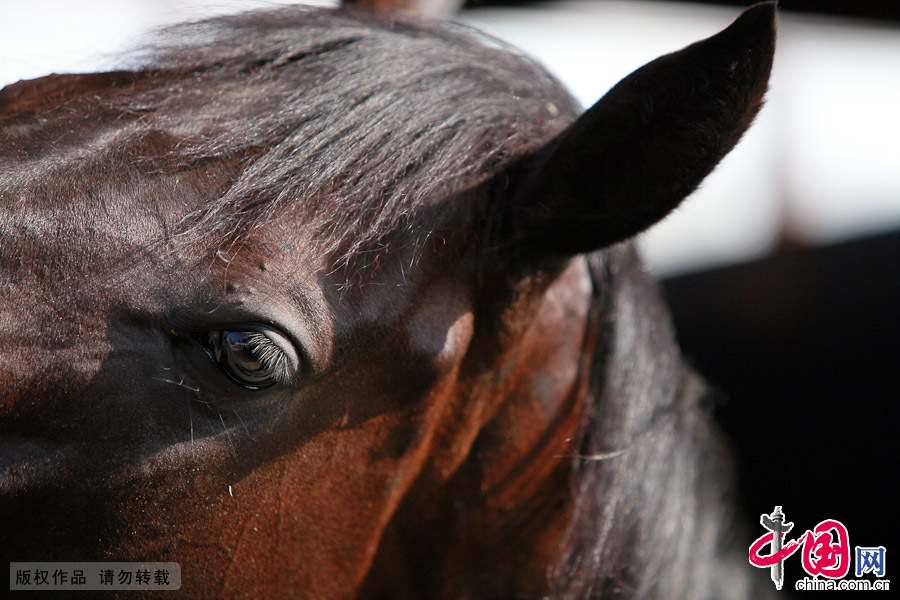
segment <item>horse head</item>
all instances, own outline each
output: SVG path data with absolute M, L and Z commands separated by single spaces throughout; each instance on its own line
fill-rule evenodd
M 695 550 L 718 561 L 714 520 L 728 513 L 709 480 L 715 436 L 697 405 L 697 383 L 681 366 L 664 309 L 627 241 L 672 211 L 737 142 L 761 106 L 774 51 L 774 6 L 749 8 L 729 29 L 634 71 L 584 114 L 555 80 L 527 58 L 459 27 L 350 10 L 269 10 L 173 28 L 140 66 L 107 73 L 51 76 L 10 86 L 0 92 L 0 504 L 3 554 L 12 561 L 178 561 L 189 597 L 525 597 L 618 590 L 715 589 L 716 568 L 688 565 Z

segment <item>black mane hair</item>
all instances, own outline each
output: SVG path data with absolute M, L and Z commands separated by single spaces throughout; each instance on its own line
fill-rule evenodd
M 574 457 L 572 482 L 576 500 L 575 517 L 569 529 L 562 559 L 553 569 L 550 583 L 553 598 L 770 598 L 770 586 L 760 585 L 759 573 L 747 568 L 744 524 L 737 509 L 730 455 L 711 417 L 712 393 L 703 380 L 683 363 L 671 321 L 657 284 L 645 273 L 633 245 L 623 244 L 588 256 L 593 285 L 591 335 L 597 339 L 593 354 L 589 390 L 577 442 L 580 452 Z

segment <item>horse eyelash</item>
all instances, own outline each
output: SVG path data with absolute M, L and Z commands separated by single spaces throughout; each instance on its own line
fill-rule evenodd
M 248 335 L 248 345 L 254 356 L 263 366 L 267 370 L 271 370 L 271 378 L 275 384 L 290 385 L 295 379 L 287 354 L 268 336 L 264 332 L 235 328 L 209 330 L 200 334 L 194 334 L 194 338 L 205 350 L 209 356 L 215 363 L 219 363 L 224 334 L 228 331 L 242 331 Z
M 292 378 L 291 371 L 288 359 L 283 350 L 276 345 L 270 338 L 263 333 L 259 332 L 252 332 L 248 337 L 248 343 L 254 354 L 264 366 L 272 371 L 272 377 L 276 383 L 283 385 L 287 385 L 291 383 Z

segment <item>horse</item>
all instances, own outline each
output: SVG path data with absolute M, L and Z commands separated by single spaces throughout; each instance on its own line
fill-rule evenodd
M 557 598 L 755 597 L 756 575 L 747 563 L 726 445 L 710 418 L 706 386 L 682 361 L 660 291 L 642 268 L 631 239 L 671 212 L 736 144 L 762 105 L 774 53 L 775 6 L 751 6 L 724 31 L 638 68 L 584 113 L 555 78 L 516 50 L 462 26 L 387 11 L 275 8 L 173 27 L 117 71 L 50 76 L 9 85 L 0 94 L 0 547 L 7 561 L 169 561 L 181 564 L 183 598 Z

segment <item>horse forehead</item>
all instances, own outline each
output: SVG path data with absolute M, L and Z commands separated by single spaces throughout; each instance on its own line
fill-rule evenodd
M 163 225 L 151 207 L 128 206 L 123 203 L 92 202 L 79 199 L 56 202 L 51 204 L 31 203 L 25 198 L 22 206 L 0 207 L 0 266 L 11 278 L 39 274 L 33 284 L 85 283 L 84 279 L 99 274 L 151 244 L 153 240 L 159 238 Z
M 174 258 L 166 233 L 178 216 L 164 201 L 167 185 L 114 185 L 101 179 L 93 183 L 82 180 L 51 182 L 39 187 L 23 187 L 12 193 L 0 194 L 0 305 L 5 314 L 14 306 L 19 310 L 7 314 L 2 327 L 5 332 L 45 330 L 52 325 L 54 333 L 62 336 L 69 322 L 75 330 L 95 326 L 102 329 L 110 306 L 125 302 L 132 304 L 150 295 L 151 281 L 170 270 Z
M 126 159 L 115 159 L 105 155 L 109 148 L 105 146 L 72 156 L 65 152 L 21 160 L 6 160 L 0 155 L 0 237 L 7 248 L 13 243 L 25 244 L 20 250 L 64 248 L 75 255 L 81 247 L 101 248 L 111 256 L 142 246 L 147 247 L 171 236 L 179 222 L 225 189 L 234 175 L 234 167 L 222 163 L 212 163 L 201 169 L 165 172 L 151 169 Z
M 54 254 L 64 251 L 76 255 L 81 248 L 96 248 L 97 244 L 110 246 L 107 250 L 112 253 L 120 252 L 122 243 L 148 241 L 158 236 L 163 227 L 158 214 L 151 205 L 136 206 L 125 203 L 109 203 L 103 200 L 95 201 L 72 197 L 50 203 L 30 202 L 26 191 L 20 205 L 3 205 L 0 209 L 0 237 L 7 252 L 13 247 L 21 252 L 40 253 L 47 258 L 53 258 Z

